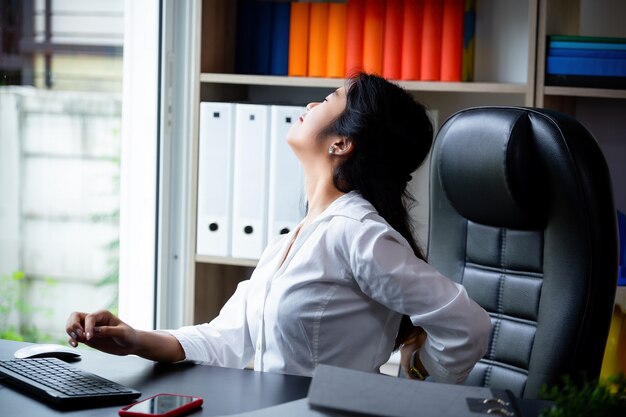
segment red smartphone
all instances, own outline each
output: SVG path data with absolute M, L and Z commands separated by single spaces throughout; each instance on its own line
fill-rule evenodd
M 150 416 L 155 417 L 159 416 L 164 417 L 172 417 L 181 415 L 201 406 L 203 403 L 203 398 L 184 395 L 161 393 L 126 406 L 119 410 L 119 415 L 123 417 L 145 417 Z

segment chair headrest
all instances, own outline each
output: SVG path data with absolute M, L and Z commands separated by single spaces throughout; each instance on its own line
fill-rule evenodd
M 459 112 L 446 121 L 438 136 L 439 158 L 437 167 L 443 188 L 453 207 L 464 217 L 472 221 L 486 225 L 519 229 L 536 229 L 544 224 L 547 211 L 541 165 L 535 155 L 535 140 L 527 110 L 514 108 L 488 109 L 475 108 Z

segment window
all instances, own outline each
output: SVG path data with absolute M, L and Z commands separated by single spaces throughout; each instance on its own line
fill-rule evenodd
M 158 36 L 158 5 L 148 1 L 99 0 L 0 0 L 0 207 L 0 337 L 39 341 L 65 342 L 64 323 L 71 310 L 93 311 L 102 308 L 118 311 L 133 282 L 144 285 L 137 305 L 143 309 L 137 316 L 143 327 L 150 327 L 153 321 L 156 183 Z M 135 250 L 141 240 L 150 250 Z M 136 52 L 132 57 L 126 57 L 126 48 Z

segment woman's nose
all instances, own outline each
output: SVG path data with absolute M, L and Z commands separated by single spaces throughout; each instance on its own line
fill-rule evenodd
M 308 104 L 307 103 L 306 110 L 308 111 L 312 109 L 314 107 L 320 104 L 319 102 L 312 102 Z

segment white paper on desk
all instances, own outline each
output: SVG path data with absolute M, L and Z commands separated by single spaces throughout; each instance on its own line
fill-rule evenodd
M 232 182 L 233 166 L 234 103 L 201 102 L 200 107 L 199 136 L 198 181 L 197 245 L 196 252 L 201 255 L 230 256 L 231 244 Z
M 232 239 L 232 257 L 258 259 L 266 243 L 267 233 L 267 206 L 269 122 L 269 106 L 265 105 L 241 104 L 236 104 L 235 132 L 234 174 Z
M 407 379 L 346 369 L 320 364 L 316 369 L 308 394 L 309 404 L 314 407 L 321 407 L 321 411 L 334 410 L 370 415 L 396 417 L 461 417 L 478 415 L 469 411 L 466 398 L 493 398 L 493 393 L 489 388 L 435 383 Z
M 282 234 L 286 234 L 293 230 L 304 216 L 304 181 L 303 172 L 299 162 L 287 142 L 286 137 L 291 126 L 295 123 L 305 110 L 303 107 L 289 106 L 280 106 L 272 105 L 271 110 L 270 151 L 269 184 L 268 224 L 268 241 Z

